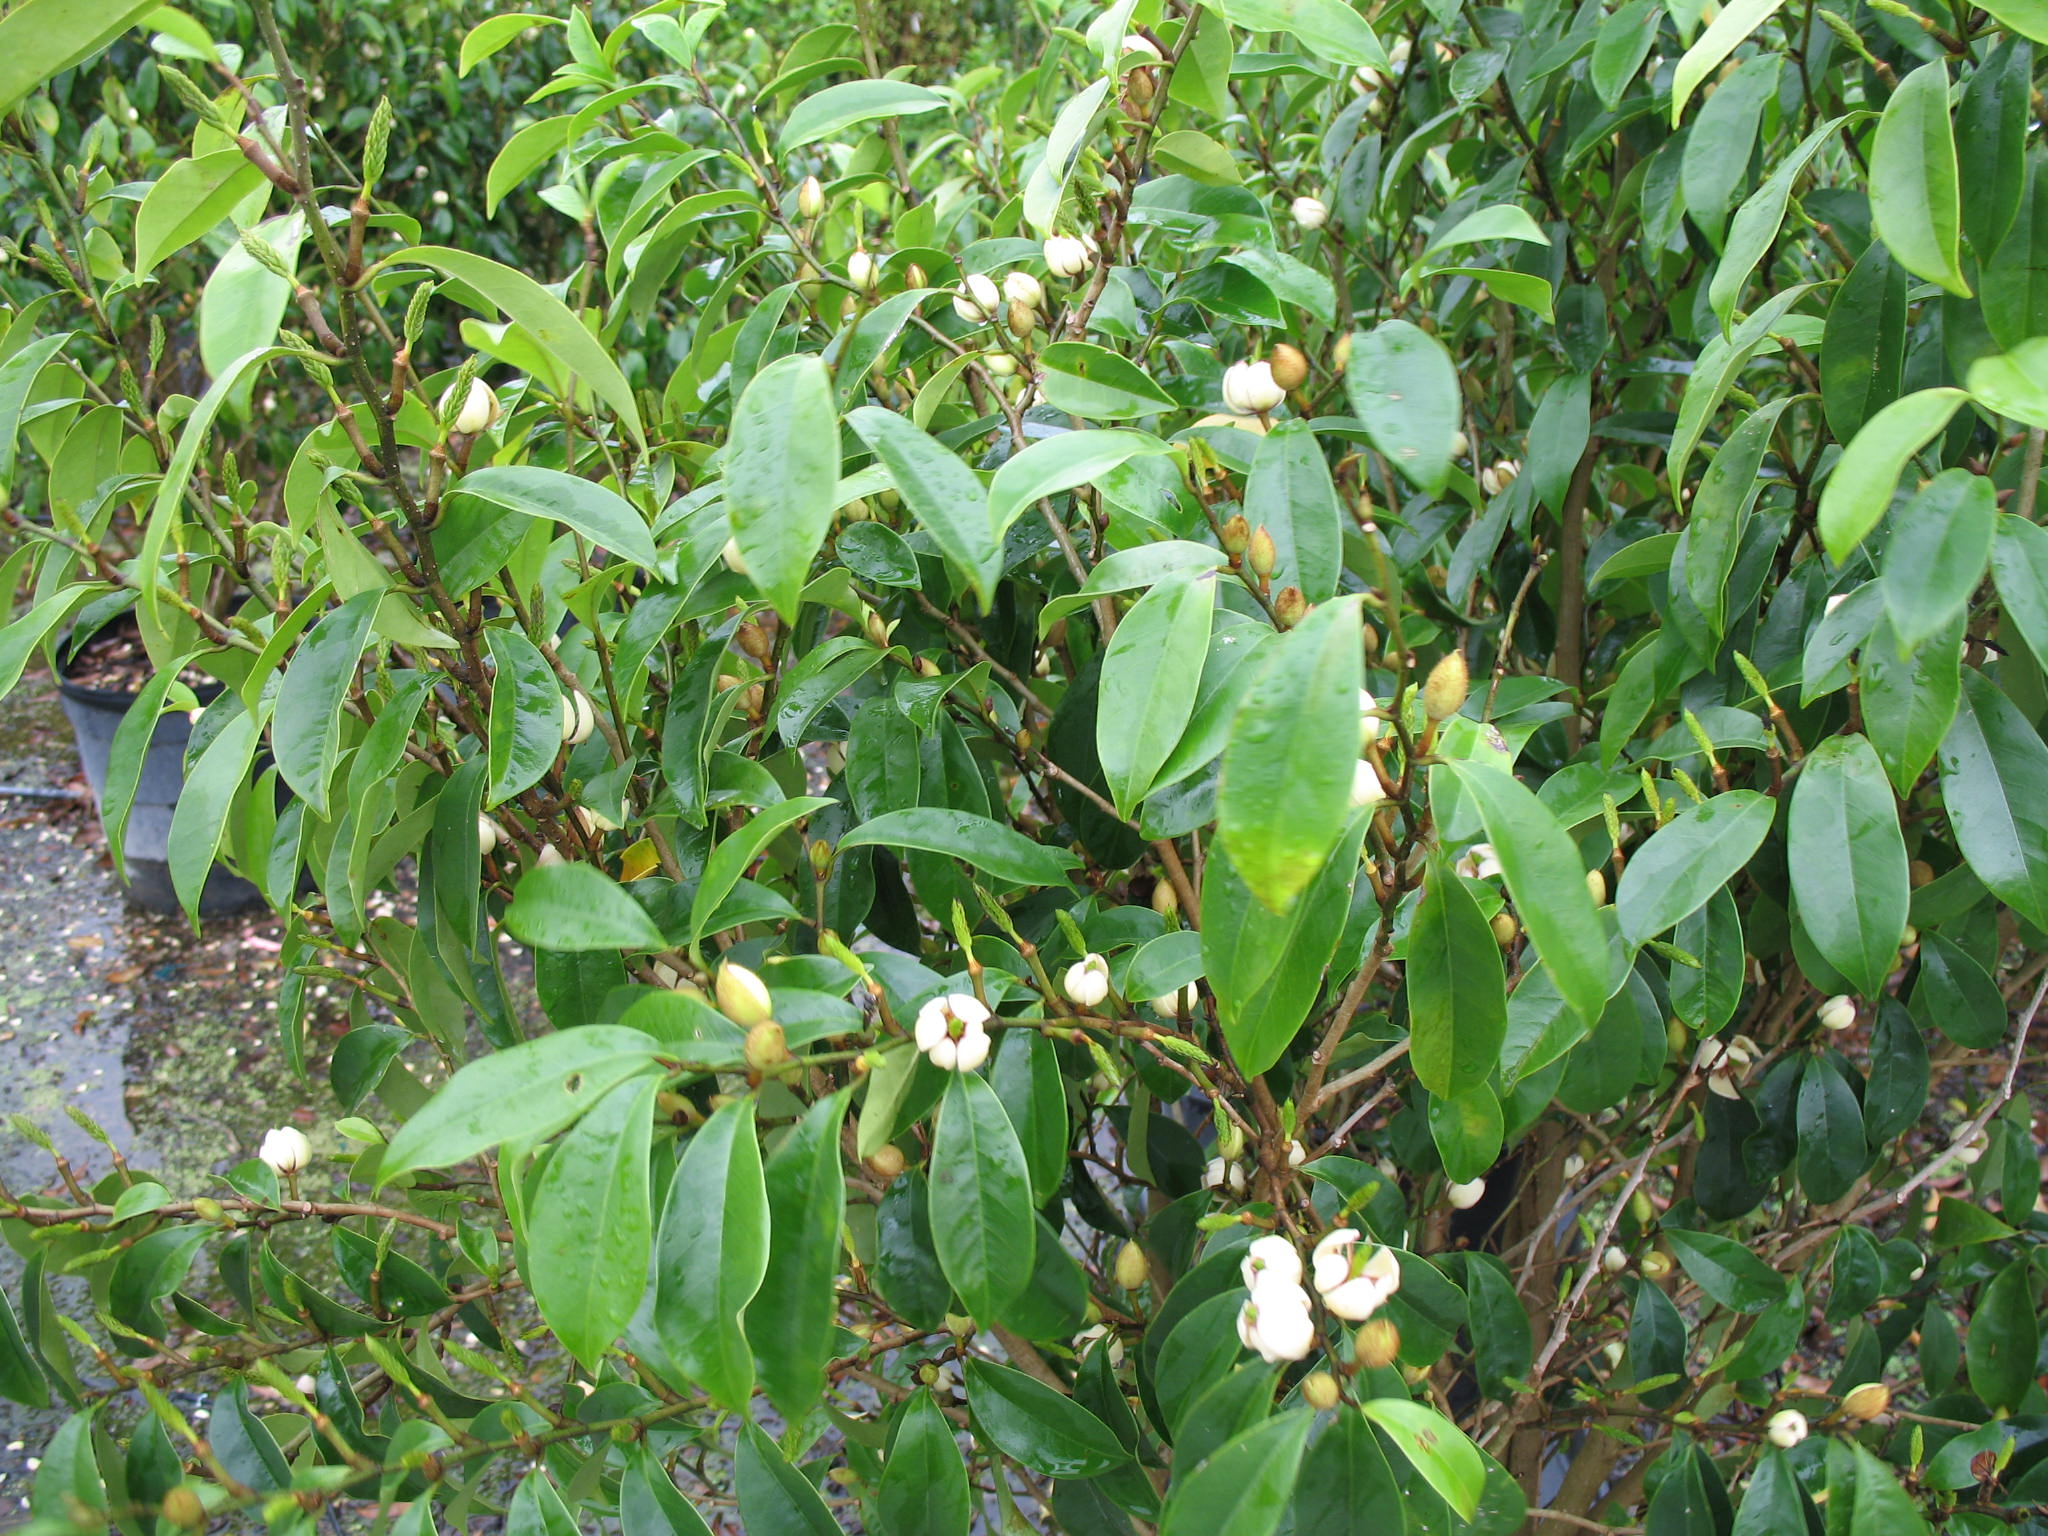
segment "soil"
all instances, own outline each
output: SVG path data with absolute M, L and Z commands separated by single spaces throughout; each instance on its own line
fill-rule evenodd
M 78 687 L 109 693 L 132 695 L 139 692 L 156 670 L 143 644 L 137 624 L 131 616 L 123 615 L 97 631 L 71 658 L 65 669 L 65 680 Z M 180 679 L 196 689 L 212 682 L 203 673 L 187 668 Z

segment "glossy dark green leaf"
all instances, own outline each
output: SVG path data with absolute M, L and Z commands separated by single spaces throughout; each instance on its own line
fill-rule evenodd
M 537 784 L 550 768 L 563 745 L 562 696 L 551 669 L 537 647 L 517 630 L 495 626 L 484 633 L 494 668 L 489 725 L 490 776 L 485 803 L 491 806 L 512 798 Z
M 239 1382 L 219 1398 L 209 1423 L 208 1436 L 212 1449 L 229 1475 L 257 1492 L 274 1492 L 291 1486 L 291 1470 L 269 1426 L 251 1410 L 247 1382 Z
M 2037 160 L 2014 187 L 2021 193 L 2012 210 L 2015 216 L 1995 247 L 1978 249 L 1982 270 L 1981 315 L 1991 342 L 2009 352 L 2048 331 L 2048 275 L 2041 270 L 2042 256 L 2048 253 L 2048 190 Z M 1988 69 L 1978 71 L 1973 81 L 1985 81 L 1993 72 Z M 1970 200 L 1965 199 L 1966 219 Z
M 186 915 L 196 926 L 202 894 L 226 838 L 228 823 L 238 798 L 247 791 L 260 731 L 257 717 L 241 712 L 233 716 L 206 747 L 188 773 L 173 810 L 166 851 L 174 888 Z
M 328 816 L 328 786 L 339 752 L 341 707 L 357 670 L 381 597 L 366 591 L 347 601 L 316 624 L 301 643 L 284 675 L 279 691 L 272 731 L 272 748 L 281 776 L 323 820 Z
M 743 1411 L 754 1387 L 754 1363 L 741 1316 L 764 1282 L 769 1253 L 769 1215 L 752 1099 L 741 1097 L 718 1109 L 689 1141 L 671 1183 L 656 1242 L 653 1315 L 656 1334 L 679 1367 L 720 1405 Z
M 750 1423 L 741 1429 L 736 1452 L 738 1507 L 740 1523 L 748 1536 L 842 1536 L 842 1530 L 814 1485 L 786 1459 L 773 1441 Z
M 1848 1191 L 1869 1162 L 1863 1116 L 1854 1090 L 1825 1055 L 1808 1060 L 1801 1078 L 1797 1104 L 1798 1164 L 1801 1189 L 1817 1205 L 1830 1204 Z
M 1746 956 L 1737 904 L 1728 888 L 1723 887 L 1702 907 L 1677 924 L 1671 939 L 1677 948 L 1700 963 L 1696 966 L 1673 962 L 1668 976 L 1672 1008 L 1681 1022 L 1709 1032 L 1720 1030 L 1733 1016 L 1743 991 Z
M 609 875 L 590 863 L 572 862 L 530 868 L 521 876 L 504 917 L 505 930 L 521 942 L 539 948 L 566 951 L 660 950 L 668 947 L 659 929 L 639 904 Z
M 2001 247 L 2019 211 L 2027 175 L 2026 140 L 2030 105 L 2033 50 L 2024 38 L 2008 36 L 1997 44 L 1966 82 L 1956 114 L 1963 233 L 1981 262 Z M 1987 269 L 1985 291 L 1988 295 L 1997 284 Z
M 0 1290 L 0 1397 L 33 1409 L 47 1408 L 50 1403 L 49 1384 L 28 1345 L 12 1302 L 4 1290 Z
M 967 1471 L 951 1425 L 927 1391 L 913 1393 L 900 1410 L 876 1495 L 876 1506 L 882 1529 L 905 1536 L 967 1536 L 973 1513 Z
M 998 878 L 1019 884 L 1065 886 L 1067 872 L 1082 862 L 1064 850 L 1039 843 L 1003 823 L 964 811 L 929 806 L 886 813 L 862 824 L 840 841 L 840 848 L 872 846 L 921 849 L 957 858 Z
M 1298 1477 L 1292 1508 L 1294 1530 L 1330 1536 L 1398 1536 L 1402 1528 L 1394 1518 L 1399 1508 L 1399 1493 L 1385 1454 L 1363 1414 L 1340 1410 L 1309 1447 Z
M 1318 606 L 1299 626 L 1266 645 L 1257 678 L 1234 722 L 1223 755 L 1217 807 L 1217 834 L 1244 884 L 1262 904 L 1276 913 L 1288 911 L 1321 869 L 1344 829 L 1358 756 L 1357 695 L 1362 684 L 1361 615 L 1356 600 L 1338 599 Z
M 1859 670 L 1865 734 L 1876 750 L 1894 789 L 1902 798 L 1909 795 L 1932 761 L 1951 725 L 1960 700 L 1963 615 L 1957 611 L 1943 631 L 1903 656 L 1889 616 L 1878 620 L 1861 655 Z
M 1281 423 L 1261 440 L 1246 481 L 1244 514 L 1254 529 L 1263 526 L 1273 539 L 1278 558 L 1272 579 L 1274 587 L 1297 586 L 1312 604 L 1325 601 L 1335 594 L 1342 565 L 1342 539 L 1346 522 L 1322 449 L 1313 430 L 1306 422 Z
M 791 823 L 831 807 L 835 803 L 825 797 L 805 796 L 784 800 L 754 813 L 740 826 L 723 838 L 704 864 L 690 908 L 690 931 L 693 944 L 714 930 L 720 909 L 757 858 Z
M 1829 555 L 1841 564 L 1888 510 L 1906 464 L 1943 428 L 1968 396 L 1960 388 L 1928 388 L 1904 395 L 1869 416 L 1847 446 L 1823 488 L 1818 513 L 1818 531 Z
M 812 560 L 828 533 L 838 504 L 837 489 L 841 463 L 838 419 L 828 373 L 822 361 L 813 355 L 798 354 L 776 359 L 756 374 L 734 411 L 726 460 L 726 504 L 734 541 L 755 585 L 785 619 L 793 621 Z
M 1683 1395 L 1687 1338 L 1686 1326 L 1681 1314 L 1663 1290 L 1646 1278 L 1635 1281 L 1627 1341 L 1630 1368 L 1636 1382 L 1667 1376 L 1679 1378 L 1665 1385 L 1639 1392 L 1645 1402 L 1653 1407 L 1663 1408 Z
M 1174 400 L 1137 363 L 1105 347 L 1082 341 L 1057 341 L 1043 348 L 1038 357 L 1046 401 L 1055 409 L 1092 421 L 1113 421 L 1155 415 L 1174 406 Z M 1187 140 L 1202 137 L 1189 133 Z
M 1910 897 L 1907 859 L 1892 791 L 1877 753 L 1862 736 L 1836 736 L 1821 743 L 1808 754 L 1794 790 L 1788 823 L 1788 862 L 1800 920 L 1819 954 L 1865 996 L 1877 997 L 1894 966 L 1907 919 Z
M 2017 1412 L 2032 1385 L 2040 1342 L 2040 1329 L 2036 1311 L 2036 1285 L 2025 1257 L 2010 1258 L 1980 1292 L 1969 1318 L 1965 1352 L 1970 1389 L 1994 1411 Z
M 1715 1234 L 1666 1227 L 1664 1237 L 1684 1271 L 1710 1299 L 1736 1312 L 1753 1313 L 1764 1311 L 1785 1293 L 1786 1281 L 1741 1243 Z
M 1433 496 L 1440 494 L 1448 479 L 1454 436 L 1460 428 L 1460 399 L 1456 366 L 1442 343 L 1407 320 L 1387 320 L 1371 331 L 1355 332 L 1345 379 L 1352 410 L 1364 423 L 1373 443 L 1412 483 Z
M 95 1522 L 103 1530 L 108 1503 L 106 1488 L 94 1454 L 91 1414 L 78 1413 L 66 1418 L 42 1449 L 26 1505 L 36 1523 L 47 1522 L 51 1531 L 92 1529 Z M 246 1413 L 246 1389 L 238 1388 L 242 1412 Z M 266 1490 L 283 1485 L 263 1480 L 260 1485 Z M 84 1521 L 78 1520 L 73 1511 L 82 1512 Z M 216 1420 L 216 1435 L 224 1427 Z
M 1119 813 L 1130 817 L 1180 740 L 1194 712 L 1215 609 L 1215 582 L 1202 577 L 1176 576 L 1155 585 L 1121 620 L 1103 655 L 1097 722 L 1097 758 Z
M 952 1289 L 940 1267 L 932 1233 L 927 1182 L 921 1173 L 909 1172 L 891 1183 L 878 1210 L 874 1277 L 880 1294 L 894 1312 L 920 1328 L 937 1329 L 950 1309 Z
M 1001 540 L 989 517 L 986 491 L 979 477 L 956 455 L 903 416 L 879 408 L 864 406 L 848 414 L 847 421 L 888 469 L 898 491 L 942 551 L 970 576 L 985 608 L 992 600 L 993 584 L 1002 566 Z M 854 524 L 841 539 L 866 525 Z
M 1022 1147 L 999 1098 L 987 1083 L 972 1073 L 952 1073 L 939 1113 L 930 1166 L 930 1211 L 935 1250 L 946 1277 L 976 1319 L 991 1320 L 1023 1287 L 1032 1272 L 1035 1238 L 1032 1203 Z
M 1472 1255 L 1466 1269 L 1468 1320 L 1482 1390 L 1490 1397 L 1510 1401 L 1518 1383 L 1527 1379 L 1533 1360 L 1534 1343 L 1530 1319 L 1506 1269 L 1490 1255 Z
M 711 1536 L 708 1526 L 672 1481 L 656 1457 L 643 1444 L 630 1455 L 619 1487 L 619 1513 L 622 1536 Z
M 1972 955 L 1937 931 L 1922 935 L 1919 967 L 1910 1001 L 1911 1016 L 1920 1026 L 1936 1028 L 1954 1042 L 1970 1050 L 1994 1049 L 2004 1038 L 2009 1022 L 2007 1004 L 1995 980 Z
M 964 1366 L 968 1404 L 978 1436 L 1000 1452 L 1039 1475 L 1055 1477 L 1093 1477 L 1126 1463 L 1130 1455 L 1112 1431 L 1078 1402 L 1014 1369 L 969 1357 Z
M 1854 1463 L 1854 1502 L 1849 1536 L 1929 1536 L 1931 1528 L 1891 1469 L 1862 1445 L 1852 1440 L 1849 1444 Z
M 1200 1466 L 1174 1479 L 1160 1526 L 1160 1536 L 1269 1536 L 1277 1529 L 1294 1491 L 1313 1414 L 1297 1410 L 1273 1417 L 1233 1438 Z
M 768 1261 L 759 1290 L 749 1304 L 747 1321 L 761 1385 L 778 1410 L 793 1421 L 820 1397 L 824 1389 L 824 1369 L 833 1354 L 837 1307 L 832 1279 L 840 1262 L 840 1235 L 846 1201 L 839 1137 L 849 1100 L 840 1092 L 815 1102 L 768 1156 L 764 1171 L 769 1237 Z
M 1908 275 L 1881 242 L 1872 242 L 1840 285 L 1828 309 L 1819 362 L 1823 408 L 1830 430 L 1843 443 L 1853 438 L 1866 420 L 1897 398 L 1901 384 L 1906 332 Z
M 1434 1491 L 1468 1521 L 1476 1512 L 1487 1478 L 1487 1459 L 1459 1428 L 1435 1409 L 1405 1398 L 1374 1398 L 1362 1405 L 1366 1418 L 1387 1434 Z
M 649 1075 L 623 1082 L 600 1099 L 566 1136 L 543 1171 L 534 1192 L 527 1227 L 527 1256 L 522 1270 L 544 1317 L 575 1358 L 591 1371 L 636 1310 L 646 1288 L 653 1233 L 649 1188 L 649 1140 L 659 1079 Z
M 1665 13 L 1651 0 L 1630 0 L 1602 20 L 1589 63 L 1589 77 L 1604 107 L 1612 112 L 1644 64 L 1660 30 Z
M 157 1304 L 181 1287 L 208 1233 L 205 1226 L 171 1226 L 158 1229 L 135 1240 L 117 1259 L 108 1285 L 107 1306 L 112 1315 L 127 1327 L 151 1339 L 166 1337 L 166 1328 Z
M 1963 610 L 1983 576 L 1992 547 L 1997 514 L 1995 490 L 1989 479 L 1957 468 L 1938 475 L 1895 515 L 1890 540 L 1886 546 L 1882 578 L 1886 607 L 1901 652 L 1910 651 L 1945 628 Z
M 1624 939 L 1635 945 L 1663 933 L 1701 907 L 1745 868 L 1772 828 L 1777 803 L 1758 791 L 1736 790 L 1713 797 L 1680 813 L 1633 852 L 1615 889 L 1615 902 Z
M 1066 1170 L 1070 1126 L 1065 1087 L 1052 1041 L 1035 1029 L 1004 1030 L 995 1052 L 989 1078 L 1022 1147 L 1034 1204 L 1042 1205 L 1056 1193 Z
M 1716 453 L 1693 496 L 1686 535 L 1685 576 L 1688 592 L 1716 637 L 1727 627 L 1728 585 L 1756 498 L 1762 488 L 1759 471 L 1774 429 L 1788 401 L 1777 401 L 1751 412 Z
M 1443 858 L 1432 865 L 1410 928 L 1405 972 L 1413 1065 L 1417 1079 L 1434 1095 L 1452 1097 L 1485 1085 L 1499 1064 L 1508 1021 L 1500 947 L 1475 897 Z
M 2037 927 L 2048 926 L 2048 745 L 1988 675 L 1971 667 L 1964 669 L 1962 705 L 1939 753 L 1943 799 L 1958 845 L 1973 872 L 1991 891 Z

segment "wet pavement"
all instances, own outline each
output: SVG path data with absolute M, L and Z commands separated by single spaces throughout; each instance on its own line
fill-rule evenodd
M 197 937 L 183 921 L 141 912 L 126 903 L 89 801 L 0 795 L 0 1118 L 0 1180 L 17 1193 L 43 1189 L 57 1182 L 52 1158 L 13 1122 L 18 1115 L 37 1126 L 88 1181 L 108 1171 L 108 1153 L 73 1116 L 89 1117 L 137 1169 L 154 1170 L 179 1196 L 206 1192 L 215 1174 L 252 1155 L 266 1127 L 290 1122 L 309 1129 L 332 1109 L 320 1068 L 308 1082 L 297 1080 L 276 1045 L 272 1002 L 279 979 L 278 926 L 268 915 L 209 921 Z M 48 682 L 31 674 L 0 710 L 0 785 L 85 793 L 68 728 Z M 17 1519 L 34 1453 L 61 1418 L 0 1401 L 0 1530 Z M 12 1291 L 21 1276 L 17 1255 L 0 1245 L 0 1285 Z

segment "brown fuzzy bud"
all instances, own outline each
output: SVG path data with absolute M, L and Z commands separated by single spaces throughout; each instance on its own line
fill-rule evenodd
M 1399 1330 L 1391 1320 L 1377 1317 L 1362 1325 L 1354 1337 L 1354 1355 L 1360 1365 L 1375 1369 L 1383 1369 L 1392 1365 L 1398 1357 L 1401 1340 Z
M 1221 547 L 1228 555 L 1241 556 L 1247 551 L 1251 538 L 1251 529 L 1245 517 L 1240 513 L 1231 516 L 1222 526 L 1220 534 Z
M 1126 90 L 1129 100 L 1139 108 L 1148 107 L 1156 95 L 1156 83 L 1153 70 L 1149 67 L 1140 67 L 1131 71 L 1126 78 Z
M 1458 713 L 1468 697 L 1470 680 L 1468 664 L 1461 650 L 1453 649 L 1432 668 L 1424 684 L 1423 698 L 1426 715 L 1433 722 L 1440 722 Z
M 1339 374 L 1343 373 L 1347 367 L 1351 356 L 1353 344 L 1352 333 L 1347 332 L 1339 336 L 1332 348 L 1331 358 L 1333 371 Z
M 1279 343 L 1271 349 L 1268 359 L 1274 381 L 1288 391 L 1299 389 L 1309 378 L 1309 364 L 1305 354 L 1291 344 Z
M 1857 1386 L 1843 1397 L 1840 1408 L 1845 1417 L 1859 1421 L 1869 1420 L 1887 1411 L 1892 1397 L 1889 1390 L 1882 1382 L 1871 1382 Z
M 759 625 L 750 621 L 740 624 L 735 636 L 736 641 L 742 651 L 757 661 L 765 664 L 772 652 L 772 643 L 765 631 Z
M 1339 1385 L 1334 1376 L 1326 1371 L 1315 1371 L 1301 1381 L 1301 1391 L 1303 1399 L 1310 1407 L 1318 1411 L 1328 1411 L 1336 1407 L 1341 1397 Z
M 1362 639 L 1364 654 L 1369 657 L 1377 654 L 1380 648 L 1380 636 L 1374 626 L 1365 622 L 1362 626 Z
M 1255 576 L 1268 579 L 1277 567 L 1277 547 L 1268 529 L 1263 524 L 1253 531 L 1246 552 L 1247 563 Z
M 747 1067 L 758 1073 L 769 1073 L 792 1059 L 786 1045 L 785 1032 L 779 1024 L 770 1019 L 754 1025 L 747 1031 L 743 1051 Z
M 1309 611 L 1309 605 L 1299 586 L 1289 585 L 1281 589 L 1274 597 L 1275 616 L 1281 627 L 1290 629 L 1299 624 Z
M 867 1158 L 866 1162 L 869 1169 L 885 1183 L 891 1182 L 902 1174 L 906 1166 L 906 1160 L 902 1151 L 893 1144 L 885 1143 Z
M 188 1529 L 203 1528 L 207 1518 L 203 1504 L 195 1490 L 187 1484 L 180 1483 L 166 1491 L 160 1509 L 161 1518 L 173 1525 Z

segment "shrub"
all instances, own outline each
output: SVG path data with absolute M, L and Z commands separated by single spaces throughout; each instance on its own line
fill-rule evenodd
M 2048 1486 L 2029 1032 L 2048 986 L 2047 540 L 2036 518 L 2048 389 L 2030 11 L 1475 7 L 1213 0 L 1073 12 L 1019 55 L 936 84 L 867 74 L 889 40 L 830 22 L 775 55 L 704 8 L 482 21 L 463 65 L 560 45 L 564 61 L 486 172 L 492 196 L 525 185 L 566 222 L 507 260 L 421 235 L 389 146 L 427 125 L 378 106 L 345 157 L 260 0 L 248 70 L 157 68 L 193 117 L 193 152 L 141 187 L 71 165 L 31 253 L 57 284 L 0 342 L 0 419 L 25 462 L 0 687 L 109 622 L 133 622 L 155 666 L 117 746 L 102 814 L 117 846 L 139 754 L 161 710 L 197 712 L 169 857 L 188 907 L 217 860 L 256 883 L 287 922 L 279 1039 L 309 1069 L 308 987 L 347 989 L 352 1026 L 323 1065 L 338 1118 L 186 1194 L 120 1163 L 0 1211 L 30 1271 L 0 1319 L 0 1392 L 75 1409 L 43 1454 L 30 1529 L 191 1527 L 246 1512 L 288 1529 L 356 1500 L 418 1534 L 501 1511 L 511 1530 L 968 1532 L 1542 1531 L 1977 1533 L 2035 1519 Z M 70 67 L 119 27 L 58 0 L 28 0 L 0 23 L 17 79 Z M 199 271 L 226 341 L 180 393 L 157 351 L 190 300 Z M 91 1304 L 53 1306 L 56 1276 L 89 1278 Z M 217 1391 L 203 1430 L 168 1394 Z

